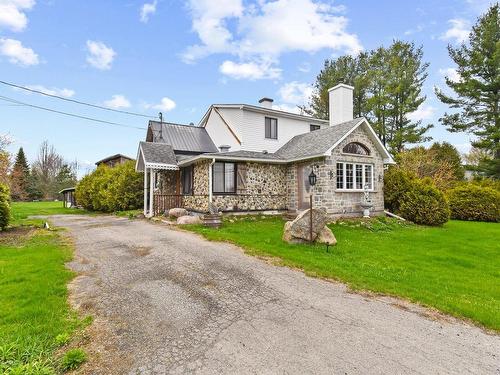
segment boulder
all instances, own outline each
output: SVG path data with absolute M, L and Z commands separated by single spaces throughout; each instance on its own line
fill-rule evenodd
M 337 241 L 332 231 L 326 226 L 318 233 L 316 240 L 317 243 L 323 243 L 329 245 L 336 245 Z
M 202 222 L 201 218 L 199 216 L 195 216 L 185 215 L 177 218 L 177 223 L 178 225 L 193 224 L 201 224 Z
M 177 218 L 188 215 L 188 213 L 186 209 L 182 208 L 173 208 L 168 211 L 168 216 Z
M 143 213 L 139 213 L 134 216 L 136 219 L 144 219 L 145 217 L 145 215 Z
M 310 240 L 310 209 L 303 212 L 294 219 L 291 223 L 289 229 L 291 237 L 298 239 L 302 239 L 308 241 Z M 314 240 L 317 236 L 319 232 L 323 229 L 328 221 L 328 217 L 325 210 L 312 208 L 312 239 Z

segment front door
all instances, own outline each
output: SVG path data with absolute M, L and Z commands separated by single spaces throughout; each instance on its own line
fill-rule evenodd
M 311 187 L 309 183 L 310 165 L 302 164 L 297 166 L 298 190 L 298 210 L 304 210 L 309 208 L 309 199 L 311 191 Z

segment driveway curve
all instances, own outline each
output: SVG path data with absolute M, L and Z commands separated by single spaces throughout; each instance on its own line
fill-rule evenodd
M 81 373 L 100 374 L 410 374 L 500 374 L 500 338 L 468 324 L 395 299 L 350 293 L 344 285 L 308 277 L 299 271 L 273 265 L 263 260 L 245 255 L 238 247 L 229 244 L 208 242 L 196 235 L 171 229 L 157 224 L 107 216 L 94 217 L 70 215 L 50 218 L 55 225 L 68 228 L 76 246 L 75 259 L 68 266 L 80 274 L 70 285 L 70 299 L 74 306 L 95 316 L 95 320 L 89 330 L 88 350 L 92 359 L 82 368 Z

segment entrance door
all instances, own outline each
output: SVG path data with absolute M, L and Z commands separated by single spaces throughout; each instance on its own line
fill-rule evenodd
M 309 182 L 310 166 L 305 164 L 297 166 L 298 190 L 298 210 L 304 210 L 309 208 L 309 200 L 311 189 Z

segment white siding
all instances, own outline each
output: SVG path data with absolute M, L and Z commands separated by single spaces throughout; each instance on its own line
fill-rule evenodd
M 223 145 L 227 145 L 231 146 L 230 151 L 235 151 L 241 149 L 240 145 L 238 141 L 224 123 L 218 114 L 213 110 L 212 110 L 206 124 L 205 128 L 207 132 L 213 141 L 217 148 Z M 237 116 L 232 112 L 241 111 L 242 110 L 235 109 L 231 109 L 227 110 L 219 109 L 221 114 L 230 126 L 241 141 L 241 135 L 233 124 L 232 118 Z M 226 111 L 230 112 L 229 115 Z

